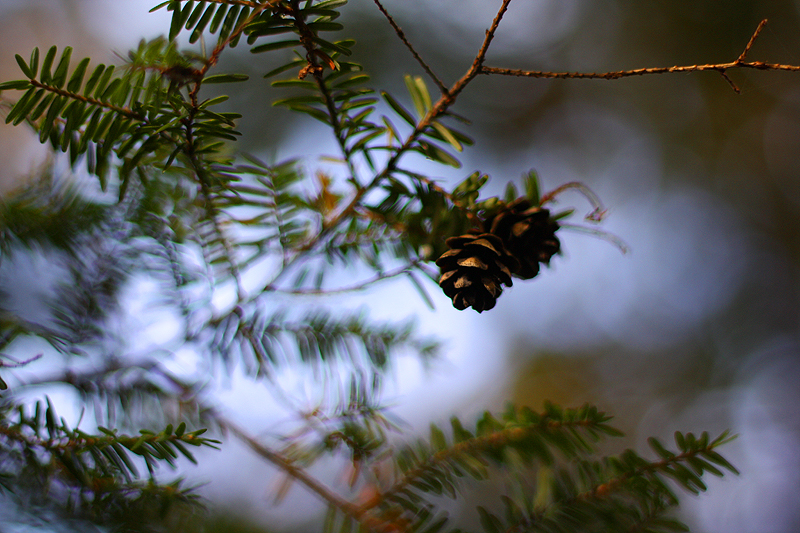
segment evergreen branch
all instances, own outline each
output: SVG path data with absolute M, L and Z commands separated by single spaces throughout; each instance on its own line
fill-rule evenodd
M 358 205 L 365 194 L 394 172 L 401 157 L 411 149 L 413 145 L 434 120 L 444 113 L 455 101 L 458 95 L 480 72 L 487 52 L 495 34 L 511 0 L 504 0 L 490 27 L 478 52 L 469 70 L 444 93 L 423 118 L 419 122 L 400 147 L 399 146 L 389 159 L 383 171 L 376 175 L 370 184 L 357 190 L 354 196 L 346 207 L 329 222 L 328 228 L 323 230 L 318 237 L 308 244 L 306 248 L 312 247 L 329 231 L 349 216 Z
M 420 338 L 414 335 L 413 323 L 396 325 L 370 324 L 358 315 L 339 317 L 317 311 L 296 322 L 288 322 L 282 314 L 264 318 L 258 310 L 252 317 L 246 317 L 243 310 L 237 306 L 232 314 L 217 324 L 222 327 L 214 348 L 224 354 L 234 339 L 244 340 L 253 348 L 256 361 L 255 374 L 267 375 L 267 364 L 279 365 L 281 354 L 294 354 L 302 362 L 315 366 L 325 363 L 331 367 L 334 361 L 349 360 L 356 368 L 367 367 L 372 374 L 385 369 L 390 359 L 390 354 L 397 350 L 409 348 L 419 352 L 423 357 L 434 357 L 439 345 L 426 338 Z
M 407 153 L 426 129 L 430 127 L 433 121 L 445 112 L 454 102 L 459 93 L 479 74 L 490 45 L 511 0 L 504 0 L 489 30 L 487 30 L 485 38 L 469 70 L 444 94 L 439 99 L 419 122 L 400 147 L 394 151 L 383 170 L 377 174 L 367 186 L 358 186 L 351 200 L 340 211 L 325 224 L 319 233 L 298 249 L 298 253 L 287 266 L 295 263 L 313 249 L 356 210 L 365 194 L 373 189 L 394 172 L 401 157 Z
M 611 494 L 617 489 L 623 486 L 631 480 L 649 474 L 660 474 L 675 477 L 675 473 L 671 470 L 672 466 L 688 463 L 694 467 L 698 475 L 705 469 L 721 475 L 718 470 L 704 461 L 700 463 L 692 461 L 702 457 L 711 458 L 737 475 L 737 470 L 726 461 L 722 460 L 715 451 L 717 447 L 731 440 L 726 432 L 716 440 L 703 446 L 692 446 L 677 455 L 665 451 L 661 445 L 654 439 L 650 439 L 651 446 L 661 450 L 663 455 L 668 455 L 657 462 L 648 462 L 641 460 L 635 461 L 641 463 L 636 468 L 629 470 L 614 478 L 608 480 L 576 496 L 576 499 L 583 499 L 602 498 Z M 694 478 L 688 477 L 684 480 L 677 478 L 680 483 L 689 489 L 688 483 L 694 483 Z M 700 443 L 708 440 L 707 433 L 701 438 Z M 628 462 L 632 462 L 635 456 L 628 453 L 629 458 Z M 694 440 L 690 433 L 686 435 Z
M 305 22 L 299 6 L 300 0 L 290 0 L 288 14 L 294 19 L 297 30 L 300 36 L 300 41 L 306 52 L 307 66 L 300 73 L 298 77 L 302 80 L 309 71 L 314 79 L 320 93 L 323 97 L 333 132 L 348 168 L 350 181 L 357 184 L 356 173 L 352 158 L 352 152 L 346 143 L 346 139 L 333 96 L 326 84 L 323 75 L 324 67 L 320 65 L 314 40 L 314 33 Z
M 495 34 L 504 15 L 507 10 L 511 0 L 503 0 L 503 2 L 486 34 L 483 42 L 470 68 L 466 74 L 451 87 L 448 95 L 443 96 L 440 100 L 441 104 L 437 102 L 432 111 L 433 117 L 437 116 L 453 103 L 456 97 L 466 86 L 470 82 L 480 73 L 487 53 Z
M 191 107 L 186 118 L 181 120 L 184 127 L 186 142 L 183 151 L 186 155 L 199 184 L 204 198 L 204 205 L 207 216 L 223 246 L 228 264 L 237 289 L 237 298 L 241 301 L 245 299 L 244 289 L 242 284 L 240 270 L 235 258 L 233 247 L 224 232 L 219 219 L 219 212 L 215 205 L 215 197 L 212 191 L 211 178 L 197 151 L 197 138 L 195 134 L 195 119 L 200 109 L 198 104 L 197 93 L 199 91 L 200 81 L 190 93 L 190 99 Z
M 432 440 L 440 450 L 424 459 L 416 466 L 404 472 L 402 477 L 391 486 L 360 507 L 359 512 L 366 512 L 399 494 L 416 483 L 427 474 L 439 472 L 453 467 L 453 463 L 460 458 L 477 458 L 485 455 L 499 461 L 499 454 L 507 447 L 519 447 L 531 442 L 538 437 L 546 438 L 550 435 L 562 434 L 563 438 L 552 438 L 562 450 L 586 449 L 588 445 L 574 430 L 585 428 L 594 439 L 601 432 L 617 434 L 616 430 L 603 424 L 609 419 L 604 414 L 584 407 L 580 412 L 568 410 L 562 415 L 551 405 L 547 413 L 540 415 L 523 410 L 519 420 L 516 413 L 509 410 L 505 416 L 514 417 L 503 426 L 487 413 L 478 425 L 478 434 L 473 436 L 462 429 L 458 420 L 453 418 L 454 438 L 459 441 L 448 447 L 443 446 L 444 436 L 438 428 L 432 427 Z M 542 459 L 550 458 L 550 452 L 545 450 L 537 443 L 530 447 L 534 453 L 540 454 Z
M 26 183 L 25 189 L 6 194 L 0 201 L 0 251 L 8 252 L 13 245 L 19 243 L 29 247 L 36 243 L 41 245 L 48 244 L 64 250 L 74 255 L 82 235 L 94 229 L 110 216 L 111 209 L 106 206 L 87 199 L 71 181 L 57 180 L 48 175 L 51 169 L 43 169 L 43 177 Z
M 423 59 L 408 40 L 402 30 L 397 24 L 393 18 L 384 7 L 379 0 L 373 0 L 378 7 L 378 8 L 385 17 L 403 44 L 409 49 L 413 56 L 435 83 L 443 95 L 447 95 L 450 91 L 447 87 L 433 71 L 431 68 Z
M 197 80 L 191 92 L 192 99 L 196 99 L 197 95 L 202 84 L 202 80 L 208 70 L 217 64 L 224 49 L 240 36 L 246 27 L 262 14 L 264 10 L 278 3 L 278 0 L 267 0 L 263 3 L 240 0 L 211 0 L 212 2 L 231 5 L 241 5 L 252 8 L 253 10 L 242 23 L 232 30 L 229 36 L 219 41 L 209 56 L 205 61 L 203 67 L 197 71 Z
M 706 488 L 699 477 L 707 471 L 719 477 L 724 474 L 714 464 L 738 474 L 735 468 L 717 453 L 714 449 L 732 440 L 726 432 L 710 443 L 705 432 L 698 440 L 690 433 L 684 435 L 676 431 L 675 440 L 683 451 L 677 455 L 668 451 L 654 438 L 649 439 L 650 445 L 663 459 L 652 462 L 643 459 L 631 450 L 627 450 L 619 457 L 610 457 L 601 462 L 582 462 L 577 465 L 585 467 L 582 473 L 603 479 L 596 481 L 588 480 L 593 485 L 589 490 L 575 491 L 575 484 L 570 474 L 565 471 L 561 473 L 559 496 L 546 505 L 537 505 L 524 513 L 518 505 L 514 504 L 513 520 L 509 520 L 506 533 L 526 532 L 536 525 L 542 527 L 543 522 L 552 523 L 558 515 L 586 516 L 585 511 L 579 511 L 588 505 L 590 509 L 598 509 L 600 505 L 608 506 L 611 510 L 609 519 L 616 522 L 616 531 L 626 517 L 631 522 L 629 531 L 655 531 L 655 525 L 671 530 L 688 531 L 680 523 L 663 517 L 664 512 L 678 503 L 677 498 L 659 476 L 671 477 L 687 490 L 695 493 Z M 555 490 L 540 484 L 534 499 L 540 501 L 543 492 L 550 494 Z M 588 518 L 596 520 L 602 517 L 594 513 L 589 513 Z M 581 530 L 594 531 L 581 522 Z M 606 523 L 602 531 L 611 530 Z M 653 525 L 653 529 L 647 528 L 648 524 Z
M 570 72 L 534 71 L 480 66 L 480 74 L 494 74 L 519 77 L 558 79 L 598 79 L 613 80 L 627 77 L 669 73 L 688 72 L 717 71 L 730 85 L 736 93 L 741 93 L 740 89 L 727 75 L 727 70 L 741 69 L 800 71 L 800 65 L 789 65 L 759 61 L 748 62 L 744 60 L 768 20 L 763 19 L 748 42 L 745 48 L 736 60 L 725 63 L 664 67 L 646 68 L 598 73 Z
M 197 446 L 203 445 L 215 448 L 219 441 L 199 437 L 205 430 L 177 435 L 170 430 L 159 433 L 144 433 L 138 436 L 119 435 L 115 434 L 93 435 L 77 430 L 68 430 L 61 428 L 66 433 L 61 437 L 53 437 L 45 438 L 34 435 L 27 435 L 22 431 L 20 426 L 7 426 L 0 423 L 0 434 L 12 441 L 20 443 L 29 448 L 40 448 L 52 453 L 59 452 L 65 452 L 80 453 L 93 448 L 101 449 L 118 444 L 132 451 L 139 450 L 142 445 L 152 445 L 166 443 L 173 444 L 177 442 Z
M 97 107 L 101 107 L 115 112 L 126 117 L 143 123 L 147 123 L 146 117 L 128 108 L 115 105 L 111 103 L 107 102 L 64 89 L 46 84 L 34 79 L 28 80 L 31 85 L 49 92 L 88 104 Z
M 218 414 L 215 419 L 223 431 L 228 431 L 242 441 L 254 452 L 284 472 L 292 479 L 299 482 L 318 497 L 343 513 L 348 517 L 358 523 L 367 531 L 372 531 L 376 533 L 398 533 L 398 525 L 379 517 L 373 516 L 368 509 L 345 500 L 332 490 L 282 454 L 266 446 L 237 425 Z

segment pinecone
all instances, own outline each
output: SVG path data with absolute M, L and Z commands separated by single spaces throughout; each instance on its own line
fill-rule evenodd
M 502 285 L 512 286 L 511 272 L 518 268 L 518 261 L 507 253 L 500 238 L 491 234 L 484 233 L 475 235 L 470 234 L 447 238 L 446 243 L 450 249 L 437 259 L 436 263 L 440 268 L 442 273 L 439 283 L 445 294 L 451 298 L 455 308 L 463 310 L 471 306 L 479 313 L 493 308 L 502 291 Z
M 560 250 L 560 241 L 554 234 L 559 228 L 558 223 L 550 219 L 550 213 L 548 209 L 531 205 L 530 201 L 523 197 L 508 204 L 506 208 L 484 222 L 485 229 L 490 233 L 499 237 L 510 254 L 519 261 L 519 269 L 511 272 L 522 279 L 529 279 L 535 277 L 539 271 L 539 263 L 549 264 L 551 257 Z

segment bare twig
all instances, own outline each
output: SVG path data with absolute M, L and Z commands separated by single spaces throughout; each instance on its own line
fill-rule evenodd
M 436 84 L 442 94 L 447 95 L 449 91 L 445 84 L 440 79 L 432 70 L 429 65 L 425 62 L 406 37 L 404 33 L 384 7 L 379 0 L 373 0 L 378 7 L 378 8 L 388 21 L 401 41 L 411 52 L 413 56 Z
M 585 218 L 596 222 L 600 222 L 605 214 L 606 210 L 597 194 L 584 184 L 580 182 L 568 182 L 549 192 L 542 195 L 539 201 L 541 205 L 551 202 L 560 194 L 568 190 L 572 189 L 576 190 L 584 196 L 589 201 L 594 210 Z
M 630 246 L 619 237 L 609 232 L 596 229 L 568 223 L 559 222 L 559 227 L 572 230 L 578 232 L 588 234 L 600 239 L 608 242 L 614 245 L 622 254 L 626 254 L 630 253 Z
M 420 259 L 415 259 L 396 269 L 386 272 L 380 273 L 369 279 L 348 286 L 331 289 L 284 289 L 271 285 L 265 286 L 264 291 L 279 292 L 284 294 L 301 295 L 315 295 L 319 296 L 324 295 L 332 295 L 350 292 L 355 292 L 363 290 L 381 281 L 399 276 L 410 271 L 419 265 L 423 261 Z
M 395 530 L 391 523 L 387 523 L 373 516 L 337 495 L 330 489 L 281 454 L 269 448 L 235 424 L 219 415 L 215 417 L 221 429 L 228 431 L 250 447 L 256 454 L 265 459 L 305 486 L 329 504 L 335 507 L 353 519 L 365 526 L 367 530 L 385 533 Z
M 739 62 L 744 62 L 746 56 L 749 52 L 755 41 L 760 34 L 762 30 L 765 26 L 767 22 L 767 19 L 763 19 L 759 24 L 755 31 L 751 37 L 744 50 L 737 60 Z
M 494 74 L 521 77 L 560 79 L 599 79 L 612 80 L 621 78 L 646 75 L 685 72 L 716 71 L 731 85 L 735 92 L 739 94 L 740 90 L 728 76 L 727 71 L 732 69 L 745 68 L 760 70 L 771 70 L 800 71 L 800 65 L 788 65 L 759 61 L 745 62 L 746 57 L 767 21 L 763 19 L 751 37 L 743 51 L 735 61 L 724 63 L 667 67 L 645 68 L 597 73 L 538 71 L 492 67 L 480 67 L 480 74 Z

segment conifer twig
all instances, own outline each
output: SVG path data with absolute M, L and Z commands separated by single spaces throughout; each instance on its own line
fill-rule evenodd
M 573 431 L 577 428 L 590 427 L 594 424 L 589 420 L 565 421 L 546 420 L 544 424 L 528 427 L 511 427 L 500 430 L 487 435 L 477 436 L 455 444 L 436 453 L 424 460 L 415 468 L 409 470 L 390 487 L 361 505 L 358 509 L 358 513 L 364 513 L 385 501 L 392 495 L 400 493 L 427 472 L 434 469 L 439 465 L 461 455 L 476 455 L 482 450 L 495 447 L 499 447 L 508 442 L 521 440 L 528 434 L 539 431 L 546 430 L 568 429 Z
M 300 261 L 335 229 L 353 214 L 366 194 L 394 172 L 401 157 L 407 153 L 420 136 L 431 124 L 438 117 L 445 112 L 455 101 L 457 96 L 481 71 L 484 60 L 495 34 L 511 1 L 504 0 L 501 5 L 490 27 L 486 32 L 485 38 L 468 71 L 445 92 L 420 121 L 403 143 L 392 155 L 386 163 L 384 168 L 365 186 L 357 185 L 355 192 L 347 204 L 322 227 L 321 231 L 311 238 L 304 244 L 298 247 L 297 252 L 290 260 L 284 262 L 283 267 L 271 281 L 258 292 L 263 293 L 267 287 L 274 285 L 278 280 L 289 272 L 291 266 Z M 313 68 L 314 57 L 309 49 L 309 60 Z M 347 157 L 348 165 L 353 165 L 349 157 Z M 324 92 L 324 86 L 320 83 L 320 89 Z M 338 140 L 340 135 L 336 134 Z M 244 298 L 238 301 L 243 302 Z
M 147 117 L 127 107 L 117 106 L 116 105 L 83 95 L 77 92 L 59 88 L 48 84 L 43 83 L 35 79 L 28 79 L 31 85 L 70 99 L 75 100 L 97 107 L 105 108 L 131 119 L 141 122 L 147 122 Z
M 708 64 L 665 67 L 644 68 L 597 73 L 540 71 L 480 66 L 480 74 L 494 74 L 519 77 L 558 79 L 598 79 L 613 80 L 628 77 L 656 74 L 687 72 L 716 71 L 728 82 L 737 94 L 741 92 L 740 88 L 728 77 L 727 71 L 733 69 L 747 68 L 759 70 L 769 70 L 800 71 L 800 65 L 789 65 L 759 61 L 745 61 L 747 55 L 766 24 L 768 19 L 763 19 L 738 58 L 732 62 Z

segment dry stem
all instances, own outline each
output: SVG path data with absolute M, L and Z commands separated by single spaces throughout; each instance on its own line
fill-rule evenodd
M 449 93 L 449 91 L 447 87 L 433 71 L 430 66 L 426 63 L 408 40 L 400 27 L 396 23 L 391 15 L 386 10 L 379 0 L 373 0 L 381 12 L 387 19 L 398 37 L 411 52 L 414 57 L 420 64 L 425 71 L 437 85 L 441 93 L 445 95 Z
M 768 63 L 761 61 L 745 61 L 746 57 L 767 22 L 764 18 L 760 23 L 748 42 L 743 51 L 735 61 L 724 63 L 665 67 L 645 68 L 597 73 L 539 71 L 501 68 L 497 67 L 481 67 L 480 74 L 495 74 L 520 77 L 560 79 L 602 79 L 611 80 L 628 77 L 645 75 L 684 72 L 716 71 L 728 82 L 736 93 L 741 93 L 740 88 L 727 76 L 727 71 L 732 69 L 745 68 L 764 70 L 800 71 L 800 66 L 774 63 Z

